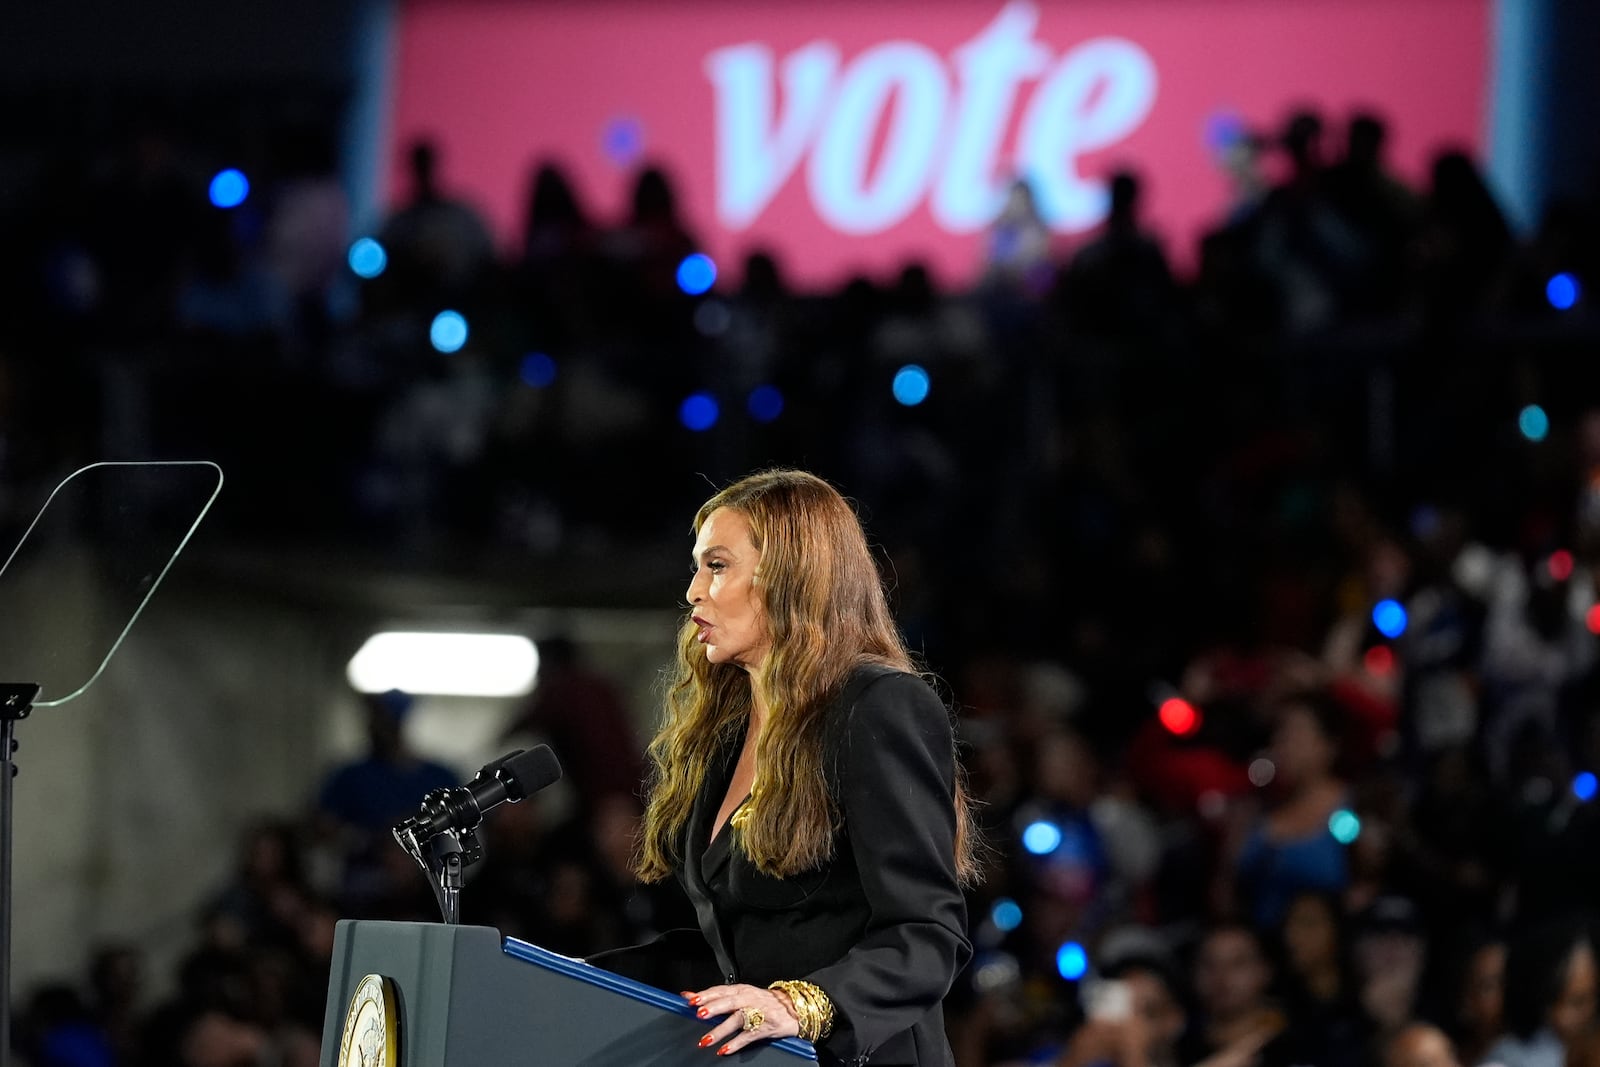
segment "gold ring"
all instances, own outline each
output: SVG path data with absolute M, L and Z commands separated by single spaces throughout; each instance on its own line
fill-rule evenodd
M 751 1008 L 741 1008 L 744 1019 L 743 1031 L 750 1032 L 757 1030 L 764 1023 L 764 1015 L 759 1009 Z

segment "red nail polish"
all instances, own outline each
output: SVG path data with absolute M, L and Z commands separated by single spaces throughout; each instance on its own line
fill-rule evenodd
M 684 994 L 688 997 L 690 1004 L 698 1005 L 701 999 L 699 995 L 695 994 Z
M 704 1019 L 709 1017 L 709 1013 L 708 1009 L 702 1007 L 697 1010 L 697 1017 Z
M 717 1055 L 721 1056 L 725 1056 L 730 1054 L 732 1050 L 731 1050 L 730 1046 L 725 1045 L 725 1046 L 718 1050 Z
M 703 1048 L 708 1046 L 712 1043 L 713 1039 L 712 1035 L 708 1034 L 699 1039 L 699 1047 Z

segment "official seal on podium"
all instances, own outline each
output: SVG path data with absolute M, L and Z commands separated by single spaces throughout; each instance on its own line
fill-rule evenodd
M 352 996 L 345 1017 L 336 1067 L 399 1067 L 399 1022 L 396 1010 L 397 1000 L 393 981 L 378 974 L 368 974 L 361 980 Z

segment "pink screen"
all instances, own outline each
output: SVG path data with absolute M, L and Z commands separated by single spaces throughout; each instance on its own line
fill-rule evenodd
M 662 163 L 674 180 L 686 222 L 728 276 L 755 247 L 775 251 L 789 279 L 805 285 L 834 285 L 856 271 L 882 277 L 919 259 L 947 286 L 970 283 L 980 266 L 984 229 L 998 210 L 1010 175 L 1027 174 L 1063 250 L 1071 247 L 1104 218 L 1104 178 L 1120 165 L 1134 165 L 1145 178 L 1147 219 L 1181 265 L 1191 260 L 1195 239 L 1225 209 L 1229 189 L 1207 140 L 1237 120 L 1252 128 L 1279 128 L 1290 109 L 1306 103 L 1324 111 L 1334 135 L 1353 108 L 1373 109 L 1389 121 L 1391 162 L 1402 176 L 1420 181 L 1439 147 L 1481 148 L 1486 102 L 1489 0 L 1075 0 L 1071 3 L 988 0 L 810 0 L 806 2 L 413 0 L 402 8 L 392 129 L 390 201 L 406 196 L 402 146 L 424 134 L 439 144 L 442 182 L 483 210 L 510 252 L 522 228 L 531 171 L 547 158 L 566 167 L 587 209 L 603 223 L 622 219 L 639 165 Z

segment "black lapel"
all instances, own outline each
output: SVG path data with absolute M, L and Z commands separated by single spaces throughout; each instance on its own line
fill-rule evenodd
M 706 852 L 713 822 L 724 798 L 748 727 L 740 729 L 712 755 L 700 789 L 693 803 L 687 825 L 688 842 L 684 855 L 692 870 L 700 866 L 700 858 Z M 718 836 L 719 847 L 727 832 L 726 826 Z
M 715 908 L 715 894 L 709 885 L 705 866 L 708 850 L 706 844 L 714 818 L 724 796 L 732 773 L 732 767 L 744 735 L 742 729 L 736 738 L 713 758 L 687 821 L 683 855 L 688 893 L 696 911 L 700 928 L 717 957 L 721 973 L 725 976 L 737 973 Z M 728 853 L 727 840 L 731 828 L 725 826 L 714 847 L 725 857 Z
M 718 880 L 731 859 L 734 847 L 733 838 L 735 830 L 731 823 L 724 825 L 710 845 L 706 848 L 701 859 L 702 875 L 705 882 L 709 885 Z M 703 829 L 703 834 L 710 833 L 710 822 Z M 720 808 L 720 797 L 715 805 Z

